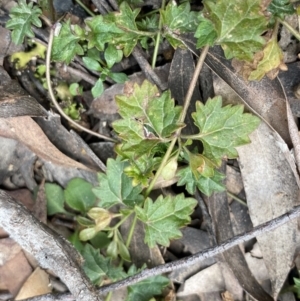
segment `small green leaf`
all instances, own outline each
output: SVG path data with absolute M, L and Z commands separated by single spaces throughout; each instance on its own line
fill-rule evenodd
M 141 20 L 136 22 L 137 25 L 140 30 L 147 31 L 152 31 L 154 32 L 158 30 L 159 24 L 159 15 L 157 14 L 152 14 L 149 16 L 147 16 Z
M 80 38 L 74 35 L 72 31 L 71 32 L 71 27 L 70 20 L 69 20 L 65 23 L 63 23 L 60 31 L 59 35 L 54 37 L 52 49 L 52 59 L 56 61 L 61 61 L 66 63 L 69 64 L 77 54 L 83 56 L 84 52 L 82 48 L 79 44 Z
M 91 227 L 93 228 L 87 228 L 80 231 L 79 236 L 80 240 L 83 241 L 87 241 L 93 238 L 98 232 L 95 228 L 96 227 Z
M 262 35 L 267 29 L 267 25 L 268 21 L 263 12 L 261 2 L 260 0 L 230 0 L 226 1 L 220 0 L 206 0 L 204 3 L 204 16 L 211 20 L 217 33 L 216 44 L 222 45 L 226 58 L 229 59 L 235 57 L 236 59 L 249 61 L 253 58 L 253 54 L 262 49 L 265 43 Z
M 135 20 L 140 10 L 140 9 L 132 10 L 127 2 L 122 2 L 119 8 L 119 12 L 110 13 L 104 16 L 98 16 L 86 21 L 86 23 L 90 29 L 89 33 L 87 37 L 88 43 L 88 48 L 97 47 L 101 51 L 105 51 L 105 44 L 110 44 L 118 49 L 122 49 L 125 56 L 129 56 L 132 51 L 136 45 L 142 33 L 140 33 L 136 25 Z
M 69 89 L 70 93 L 74 96 L 82 95 L 83 93 L 83 87 L 81 86 L 77 83 L 72 83 L 69 87 Z
M 104 86 L 102 81 L 101 78 L 99 78 L 94 86 L 91 91 L 94 98 L 96 98 L 100 96 L 103 92 L 104 90 Z
M 32 25 L 39 27 L 43 25 L 39 18 L 43 11 L 36 6 L 33 6 L 33 1 L 27 4 L 25 0 L 19 0 L 18 5 L 13 7 L 10 11 L 9 15 L 11 19 L 6 23 L 6 28 L 12 30 L 12 39 L 14 43 L 18 45 L 23 43 L 24 39 L 26 36 L 31 38 L 35 36 L 31 28 Z
M 78 215 L 76 216 L 76 220 L 79 224 L 80 225 L 84 227 L 93 227 L 95 224 L 95 222 L 88 218 Z
M 236 149 L 236 147 L 246 144 L 250 142 L 248 135 L 257 128 L 260 122 L 260 118 L 248 113 L 243 113 L 243 105 L 234 105 L 236 106 L 228 105 L 222 108 L 222 98 L 218 96 L 208 100 L 205 105 L 199 102 L 196 103 L 196 112 L 192 114 L 195 124 L 200 130 L 200 134 L 194 136 L 194 139 L 199 139 L 203 143 L 204 149 L 203 155 L 220 166 L 221 160 L 224 156 L 232 159 L 238 156 Z
M 133 187 L 132 180 L 124 173 L 124 169 L 128 163 L 117 160 L 111 159 L 107 159 L 107 169 L 106 174 L 100 173 L 98 174 L 99 186 L 93 189 L 94 194 L 100 199 L 99 206 L 105 208 L 109 208 L 114 205 L 119 203 L 129 207 L 133 207 L 141 202 L 143 198 L 141 194 L 142 188 L 140 185 Z
M 104 57 L 107 63 L 107 67 L 110 68 L 117 62 L 120 61 L 120 57 L 119 52 L 114 45 L 109 44 L 104 53 Z M 122 59 L 122 56 L 121 57 Z
M 122 278 L 126 277 L 126 275 L 121 268 L 114 267 L 111 263 L 110 259 L 106 258 L 100 254 L 99 250 L 94 249 L 90 244 L 86 244 L 82 253 L 85 261 L 83 267 L 85 272 L 92 282 L 96 284 L 100 284 L 106 278 L 107 278 L 113 281 L 116 281 Z
M 274 17 L 278 17 L 282 19 L 287 15 L 291 15 L 292 14 L 296 11 L 292 3 L 288 0 L 273 0 L 270 4 L 268 8 L 268 10 L 273 16 Z
M 78 231 L 75 231 L 68 239 L 76 249 L 77 251 L 81 253 L 83 249 L 83 244 L 79 238 L 79 234 Z
M 149 301 L 153 296 L 160 295 L 165 287 L 169 284 L 170 280 L 166 277 L 162 276 L 158 275 L 160 276 L 156 276 L 148 278 L 128 287 L 128 295 L 126 299 L 126 301 Z M 128 272 L 128 276 L 132 276 L 140 271 L 141 270 L 137 270 L 135 266 L 131 266 Z
M 294 281 L 294 287 L 293 285 L 294 290 L 293 290 L 297 295 L 298 298 L 300 298 L 300 279 L 294 277 L 293 279 Z
M 67 204 L 73 209 L 81 212 L 85 212 L 89 210 L 95 203 L 96 199 L 95 195 L 92 192 L 92 184 L 80 178 L 75 178 L 70 181 L 69 182 L 64 192 L 64 196 Z
M 124 261 L 131 262 L 130 254 L 128 249 L 125 245 L 121 240 L 119 240 L 117 241 L 118 247 L 118 251 L 120 255 L 120 256 Z
M 109 77 L 117 83 L 123 83 L 128 80 L 128 78 L 126 74 L 124 73 L 115 73 L 109 72 Z
M 110 43 L 115 44 L 116 42 L 116 38 L 120 36 L 122 34 L 124 34 L 123 30 L 119 29 L 116 25 L 107 15 L 105 16 L 100 15 L 86 20 L 85 22 L 90 29 L 89 34 L 87 37 L 88 43 L 88 48 L 96 47 L 99 51 L 104 51 L 106 43 Z
M 53 215 L 57 213 L 66 213 L 66 211 L 64 208 L 64 194 L 63 189 L 59 185 L 51 183 L 46 183 L 45 186 L 45 192 L 47 200 L 47 214 L 49 215 Z
M 98 61 L 92 58 L 88 57 L 83 57 L 83 61 L 85 65 L 88 69 L 98 71 L 102 71 L 102 68 Z
M 170 1 L 166 7 L 165 10 L 161 10 L 161 14 L 163 26 L 165 28 L 164 35 L 171 45 L 175 48 L 182 46 L 182 42 L 179 35 L 183 33 L 191 32 L 195 31 L 198 23 L 197 18 L 197 13 L 190 10 L 190 5 L 188 1 L 178 6 L 175 1 Z
M 108 256 L 109 256 L 113 259 L 116 259 L 118 256 L 118 246 L 116 241 L 114 239 L 113 242 L 112 240 L 108 246 L 106 251 Z
M 90 242 L 93 246 L 93 247 L 97 249 L 101 249 L 107 247 L 111 241 L 108 237 L 107 233 L 105 232 L 98 232 L 90 241 Z
M 146 200 L 143 208 L 136 206 L 135 209 L 137 216 L 145 225 L 145 241 L 151 248 L 158 244 L 165 246 L 169 245 L 171 239 L 178 239 L 181 235 L 180 228 L 186 225 L 190 222 L 190 215 L 193 211 L 193 208 L 197 205 L 197 201 L 192 198 L 185 198 L 183 194 L 179 194 L 174 197 L 170 196 L 164 198 L 160 195 L 154 203 L 149 197 Z
M 214 174 L 212 177 L 206 177 L 202 176 L 199 172 L 199 176 L 196 178 L 192 171 L 191 167 L 187 167 L 181 170 L 176 174 L 180 177 L 177 183 L 178 186 L 182 186 L 185 185 L 186 189 L 189 193 L 193 195 L 195 193 L 196 187 L 202 192 L 209 197 L 212 193 L 216 192 L 220 192 L 225 190 L 225 188 L 222 182 L 225 176 L 217 171 L 215 169 Z

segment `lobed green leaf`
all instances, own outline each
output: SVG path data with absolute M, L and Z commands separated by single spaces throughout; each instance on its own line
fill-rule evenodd
M 216 192 L 220 192 L 225 190 L 225 186 L 221 183 L 225 176 L 217 171 L 215 169 L 213 176 L 209 177 L 204 177 L 206 176 L 201 175 L 201 173 L 196 177 L 194 173 L 192 172 L 192 168 L 189 166 L 178 171 L 177 176 L 179 176 L 179 179 L 177 183 L 178 186 L 184 186 L 184 184 L 186 189 L 192 196 L 195 192 L 197 188 L 206 195 L 209 196 L 213 193 Z
M 204 13 L 205 17 L 211 21 L 217 34 L 216 44 L 221 45 L 227 59 L 234 58 L 242 60 L 250 61 L 255 53 L 263 48 L 265 41 L 261 35 L 267 30 L 267 25 L 268 21 L 263 12 L 260 0 L 231 0 L 227 1 L 221 0 L 204 0 L 204 6 L 205 8 Z M 212 32 L 212 26 L 207 23 L 203 24 L 201 21 L 199 31 L 203 32 L 203 26 L 209 27 L 209 31 Z M 206 38 L 209 42 L 206 43 L 210 46 L 211 41 Z M 199 42 L 199 46 L 203 44 L 203 42 Z
M 24 39 L 26 36 L 31 38 L 35 36 L 31 28 L 32 25 L 39 27 L 43 25 L 39 18 L 42 13 L 41 9 L 33 5 L 33 3 L 31 2 L 27 4 L 25 0 L 19 0 L 17 6 L 13 7 L 10 11 L 9 15 L 11 19 L 6 23 L 6 28 L 12 30 L 12 39 L 14 43 L 18 45 L 23 43 Z
M 121 148 L 124 151 L 131 151 L 138 156 L 151 152 L 152 149 L 160 143 L 168 142 L 168 140 L 175 131 L 182 126 L 178 121 L 181 111 L 181 107 L 175 105 L 169 91 L 160 94 L 156 86 L 145 80 L 141 86 L 135 84 L 132 93 L 127 95 L 120 95 L 116 97 L 116 101 L 119 108 L 119 113 L 123 119 L 114 122 L 113 127 L 114 129 L 124 141 Z
M 54 37 L 52 49 L 52 59 L 56 61 L 59 61 L 64 62 L 68 64 L 72 61 L 76 54 L 77 55 L 83 55 L 84 53 L 83 49 L 80 45 L 79 43 L 80 39 L 79 37 L 74 35 L 72 31 L 71 32 L 70 20 L 66 21 L 68 22 L 62 24 L 61 31 L 60 29 L 59 35 Z
M 96 284 L 100 284 L 105 279 L 111 279 L 112 281 L 116 281 L 127 276 L 126 275 L 122 268 L 113 266 L 110 259 L 105 257 L 100 254 L 99 250 L 94 249 L 90 244 L 86 244 L 82 252 L 82 255 L 84 259 L 84 263 L 83 267 L 85 272 L 91 281 Z
M 153 296 L 161 294 L 163 289 L 169 284 L 170 280 L 166 277 L 159 275 L 160 276 L 156 276 L 148 278 L 128 287 L 128 294 L 126 300 L 127 301 L 150 301 Z M 141 270 L 137 270 L 135 266 L 131 266 L 128 272 L 128 276 L 131 276 L 139 272 Z
M 94 194 L 100 199 L 99 206 L 104 208 L 108 208 L 116 204 L 122 204 L 126 206 L 133 207 L 141 202 L 144 198 L 140 194 L 143 188 L 139 185 L 134 187 L 132 184 L 132 179 L 127 176 L 124 172 L 124 168 L 129 164 L 119 160 L 109 159 L 107 160 L 107 169 L 106 174 L 100 173 L 98 174 L 99 186 L 93 189 Z
M 203 144 L 204 150 L 203 154 L 217 165 L 220 165 L 222 157 L 226 156 L 229 158 L 236 158 L 238 155 L 235 147 L 246 144 L 250 142 L 248 135 L 257 128 L 260 122 L 260 118 L 248 113 L 243 113 L 243 105 L 234 105 L 236 106 L 228 105 L 222 108 L 222 98 L 218 96 L 208 100 L 205 105 L 199 102 L 196 103 L 196 112 L 192 114 L 195 124 L 200 130 L 200 134 L 194 136 L 195 139 L 199 139 Z
M 181 233 L 178 229 L 186 225 L 190 222 L 190 215 L 197 204 L 196 200 L 192 198 L 185 198 L 184 194 L 179 194 L 174 197 L 172 196 L 168 196 L 164 198 L 161 194 L 154 203 L 149 197 L 146 200 L 143 208 L 136 206 L 135 209 L 137 216 L 145 225 L 145 241 L 149 246 L 151 248 L 158 244 L 165 246 L 169 245 L 171 239 L 176 239 L 181 237 Z

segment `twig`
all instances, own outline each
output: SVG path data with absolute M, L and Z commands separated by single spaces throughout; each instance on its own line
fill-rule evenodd
M 106 1 L 100 0 L 92 0 L 93 3 L 96 7 L 102 16 L 103 15 L 104 15 L 109 12 L 112 11 L 112 10 L 108 4 L 107 5 Z
M 81 266 L 81 257 L 71 244 L 65 239 L 57 234 L 39 221 L 22 205 L 2 190 L 0 190 L 0 225 L 21 247 L 32 255 L 39 263 L 42 268 L 52 270 L 66 284 L 70 291 L 77 301 L 101 301 L 101 299 L 91 283 L 86 276 Z
M 148 79 L 158 86 L 161 91 L 162 91 L 166 90 L 167 86 L 164 84 L 162 82 L 155 72 L 151 67 L 151 66 L 148 62 L 144 56 L 143 51 L 137 46 L 136 46 L 133 51 L 132 54 L 143 71 Z
M 48 46 L 46 58 L 46 74 L 47 84 L 50 96 L 53 103 L 60 114 L 73 125 L 79 129 L 85 132 L 95 136 L 99 138 L 114 142 L 116 142 L 115 140 L 111 138 L 101 134 L 95 132 L 84 127 L 77 123 L 73 120 L 67 115 L 65 113 L 61 108 L 58 103 L 55 97 L 54 93 L 52 89 L 50 73 L 50 64 L 52 48 L 54 36 L 54 27 L 50 27 L 50 32 Z
M 294 152 L 296 164 L 297 165 L 298 175 L 300 174 L 300 138 L 298 128 L 291 110 L 289 101 L 286 95 L 285 90 L 282 84 L 280 79 L 278 79 L 281 86 L 282 90 L 283 91 L 286 104 L 288 127 L 289 132 L 292 142 L 294 148 Z
M 156 267 L 151 269 L 147 269 L 136 275 L 125 279 L 121 281 L 102 287 L 97 291 L 101 294 L 105 294 L 111 291 L 125 287 L 131 285 L 149 277 L 150 277 L 173 271 L 177 269 L 190 266 L 200 261 L 220 254 L 234 246 L 247 241 L 257 236 L 270 231 L 300 216 L 300 206 L 297 206 L 292 210 L 287 213 L 276 218 L 272 220 L 262 224 L 243 234 L 238 235 L 226 241 L 218 246 L 212 247 L 200 252 L 186 258 L 162 265 Z

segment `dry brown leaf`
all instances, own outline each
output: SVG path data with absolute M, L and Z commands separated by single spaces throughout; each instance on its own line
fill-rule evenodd
M 71 159 L 62 153 L 52 144 L 39 127 L 31 118 L 27 116 L 22 117 L 17 117 L 2 119 L 0 117 L 0 137 L 12 139 L 17 142 L 16 148 L 16 152 L 21 151 L 17 148 L 21 148 L 27 149 L 27 154 L 19 157 L 25 160 L 26 158 L 31 156 L 30 153 L 35 155 L 30 160 L 32 166 L 36 160 L 35 156 L 37 156 L 42 163 L 46 174 L 46 180 L 52 181 L 56 181 L 64 187 L 70 179 L 76 177 L 82 177 L 91 182 L 96 183 L 96 172 Z
M 49 280 L 49 276 L 45 271 L 38 267 L 34 271 L 27 279 L 25 283 L 23 285 L 15 299 L 16 300 L 20 300 L 29 298 L 49 293 L 52 291 L 51 286 Z
M 292 170 L 291 165 L 292 159 L 287 146 L 281 138 L 263 122 L 262 122 L 258 129 L 250 135 L 251 139 L 251 144 L 238 148 L 240 165 L 247 197 L 247 202 L 250 216 L 254 226 L 255 226 L 272 219 L 290 210 L 295 206 L 299 204 L 299 188 L 297 184 L 298 179 L 295 178 L 295 174 Z M 295 250 L 299 242 L 299 234 L 297 221 L 295 220 L 271 232 L 258 236 L 257 239 L 265 262 L 268 269 L 272 285 L 273 297 L 276 299 L 284 283 L 293 263 Z
M 32 269 L 22 251 L 19 245 L 15 243 L 11 238 L 0 239 L 0 286 L 6 288 L 11 294 L 15 296 L 26 279 L 31 273 Z

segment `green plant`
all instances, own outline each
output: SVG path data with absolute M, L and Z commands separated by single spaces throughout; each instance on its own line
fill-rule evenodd
M 269 7 L 272 16 L 266 15 L 266 9 L 259 0 L 219 0 L 215 1 L 205 0 L 202 12 L 191 11 L 188 1 L 178 5 L 172 0 L 166 6 L 164 1 L 161 9 L 144 16 L 132 1 L 122 2 L 119 11 L 102 16 L 94 16 L 85 21 L 86 27 L 71 26 L 69 22 L 63 23 L 59 34 L 54 37 L 52 57 L 54 61 L 71 62 L 76 55 L 81 55 L 87 68 L 99 72 L 99 79 L 92 89 L 93 97 L 99 96 L 103 91 L 103 83 L 108 77 L 119 83 L 126 80 L 126 75 L 111 72 L 113 65 L 132 53 L 139 42 L 144 48 L 154 46 L 153 65 L 155 65 L 158 44 L 164 38 L 174 47 L 187 47 L 181 34 L 194 32 L 197 48 L 203 48 L 188 92 L 183 107 L 176 106 L 169 91 L 159 92 L 158 88 L 147 81 L 140 86 L 136 85 L 130 94 L 116 96 L 116 100 L 121 118 L 112 125 L 120 140 L 116 147 L 117 160 L 108 159 L 106 174 L 98 173 L 99 186 L 92 188 L 90 183 L 74 178 L 64 190 L 55 184 L 46 184 L 49 214 L 66 213 L 65 204 L 76 212 L 79 230 L 72 236 L 72 241 L 85 258 L 85 271 L 94 283 L 101 285 L 108 279 L 113 281 L 138 272 L 133 265 L 126 273 L 122 267 L 123 261 L 130 262 L 129 246 L 138 220 L 145 225 L 145 242 L 150 248 L 160 244 L 167 247 L 171 240 L 181 237 L 180 228 L 188 224 L 192 213 L 197 203 L 194 199 L 181 194 L 174 196 L 160 196 L 154 201 L 150 194 L 157 182 L 169 181 L 176 178 L 178 186 L 185 186 L 187 192 L 193 195 L 196 189 L 208 195 L 225 189 L 222 183 L 224 176 L 216 170 L 221 164 L 222 157 L 237 158 L 236 147 L 250 142 L 248 136 L 259 124 L 259 118 L 247 113 L 243 113 L 243 105 L 222 107 L 222 98 L 217 96 L 209 100 L 204 104 L 198 101 L 192 116 L 199 133 L 192 135 L 181 134 L 192 93 L 209 46 L 221 45 L 227 58 L 233 58 L 243 61 L 246 67 L 255 60 L 255 54 L 262 52 L 263 56 L 257 66 L 252 68 L 246 78 L 252 80 L 257 80 L 282 68 L 282 52 L 278 46 L 276 37 L 279 22 L 284 23 L 283 16 L 295 12 L 287 1 L 274 0 Z M 149 284 L 141 282 L 138 286 L 129 288 L 130 300 L 148 300 L 168 284 L 165 277 L 154 277 L 151 282 L 158 285 L 149 286 L 151 291 L 142 298 L 139 294 Z M 120 226 L 131 216 L 133 220 L 126 242 L 121 235 Z M 194 141 L 202 143 L 202 150 L 193 147 Z M 106 257 L 99 253 L 98 248 L 105 249 Z M 272 30 L 273 35 L 263 35 Z M 115 265 L 116 260 L 120 261 L 119 266 Z M 19 28 L 9 27 L 15 31 Z

